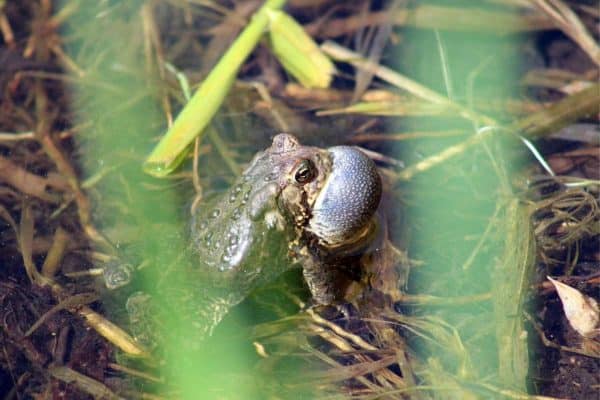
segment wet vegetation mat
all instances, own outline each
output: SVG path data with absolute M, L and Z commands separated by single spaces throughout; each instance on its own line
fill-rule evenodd
M 600 59 L 598 2 L 567 0 L 403 1 L 259 0 L 235 1 L 154 0 L 140 1 L 0 0 L 0 392 L 2 399 L 169 399 L 176 398 L 245 399 L 592 399 L 600 396 L 599 287 L 600 279 Z M 312 156 L 262 165 L 302 144 Z M 359 223 L 349 223 L 331 210 L 359 209 Z M 219 271 L 213 281 L 196 272 L 198 263 Z M 331 197 L 323 200 L 308 187 L 324 184 Z M 354 155 L 347 169 L 338 169 L 341 153 Z M 281 232 L 271 246 L 262 246 L 273 230 Z M 377 174 L 365 176 L 363 165 L 377 165 Z M 240 276 L 226 277 L 239 264 Z M 294 166 L 290 179 L 281 170 Z

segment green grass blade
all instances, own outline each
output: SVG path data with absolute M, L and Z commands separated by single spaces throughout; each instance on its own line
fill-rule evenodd
M 145 161 L 143 167 L 145 172 L 157 177 L 164 177 L 173 171 L 184 158 L 186 148 L 206 127 L 221 105 L 231 86 L 234 81 L 240 67 L 259 41 L 269 24 L 268 12 L 279 9 L 285 4 L 285 0 L 267 0 L 261 8 L 255 13 L 250 22 L 219 61 L 177 117 L 173 124 Z
M 267 12 L 270 19 L 269 32 L 270 42 L 274 54 L 285 69 L 304 86 L 310 88 L 325 88 L 329 87 L 335 68 L 332 62 L 322 51 L 296 20 L 284 12 L 276 10 Z

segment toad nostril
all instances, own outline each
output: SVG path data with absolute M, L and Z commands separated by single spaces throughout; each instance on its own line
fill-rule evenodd
M 340 244 L 349 239 L 366 225 L 377 209 L 381 196 L 381 179 L 372 160 L 355 147 L 345 146 L 337 146 L 329 149 L 333 163 L 331 172 L 324 186 L 318 196 L 313 207 L 313 215 L 309 223 L 310 230 L 320 238 L 323 242 L 331 245 Z

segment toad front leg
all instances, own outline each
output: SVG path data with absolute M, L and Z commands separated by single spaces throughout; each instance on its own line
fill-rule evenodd
M 303 275 L 307 285 L 311 293 L 314 303 L 321 305 L 329 305 L 338 304 L 348 299 L 347 293 L 352 285 L 358 282 L 361 276 L 352 276 L 352 271 L 340 265 L 328 264 L 324 264 L 317 260 L 313 259 L 303 264 Z

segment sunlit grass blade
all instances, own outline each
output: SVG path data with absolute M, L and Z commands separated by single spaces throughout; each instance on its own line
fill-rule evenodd
M 144 164 L 144 171 L 158 177 L 166 176 L 176 168 L 184 158 L 186 148 L 206 127 L 221 105 L 237 75 L 238 70 L 260 39 L 269 23 L 268 13 L 284 6 L 286 0 L 267 0 L 263 6 L 256 12 L 249 23 L 212 70 L 177 117 L 173 124 L 148 157 Z
M 331 61 L 320 49 L 312 39 L 294 19 L 283 11 L 268 11 L 270 21 L 269 30 L 270 43 L 274 54 L 286 70 L 304 86 L 311 88 L 328 88 L 335 68 Z

